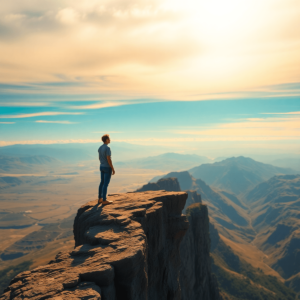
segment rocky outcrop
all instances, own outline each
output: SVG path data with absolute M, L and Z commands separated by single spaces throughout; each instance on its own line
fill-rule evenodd
M 159 180 L 156 182 L 150 182 L 139 189 L 138 188 L 137 192 L 146 191 L 167 190 L 165 191 L 181 191 L 180 185 L 177 178 L 175 177 L 169 177 L 167 178 L 163 178 Z M 202 203 L 201 196 L 200 194 L 193 190 L 185 190 L 186 193 L 187 191 L 188 197 L 185 206 L 183 210 L 183 213 L 185 213 L 186 208 L 192 204 L 197 203 Z M 188 179 L 191 176 L 186 172 L 181 172 L 184 173 L 182 177 L 189 175 Z M 174 172 L 174 174 L 177 173 L 178 172 Z
M 183 212 L 185 211 L 190 225 L 181 243 L 180 248 L 181 269 L 180 272 L 181 299 L 184 300 L 213 300 L 222 299 L 220 295 L 216 277 L 211 272 L 211 267 L 210 250 L 211 244 L 209 232 L 209 219 L 207 206 L 202 204 L 201 195 L 196 192 L 197 191 L 186 190 L 188 197 Z M 164 185 L 170 189 L 180 187 L 179 183 L 176 177 L 160 179 L 157 183 L 150 183 L 140 188 L 143 190 L 150 190 L 158 185 L 168 182 L 169 183 Z M 187 172 L 182 172 L 181 178 L 191 178 Z
M 154 183 L 155 182 L 150 182 L 139 189 L 138 188 L 137 192 L 146 191 L 154 191 L 158 190 L 173 191 L 181 191 L 179 183 L 177 179 L 178 178 L 163 178 Z
M 182 295 L 182 300 L 193 300 L 204 299 L 215 300 L 220 299 L 217 281 L 215 276 L 211 272 L 210 247 L 209 226 L 209 222 L 207 206 L 200 203 L 195 203 L 187 208 L 186 213 L 189 223 L 189 228 L 183 239 L 183 240 L 180 246 L 181 268 L 180 275 L 180 283 Z
M 157 191 L 153 192 L 132 193 L 111 195 L 114 204 L 107 206 L 97 205 L 97 201 L 92 201 L 82 206 L 78 211 L 74 224 L 75 249 L 71 252 L 60 253 L 47 265 L 21 273 L 15 277 L 0 299 L 4 300 L 13 299 L 86 299 L 123 300 L 130 299 L 141 300 L 146 299 L 153 300 L 157 299 L 176 300 L 181 299 L 181 292 L 179 280 L 180 266 L 179 246 L 188 227 L 187 219 L 181 213 L 186 201 L 187 194 L 183 192 L 174 192 Z
M 21 273 L 15 277 L 0 299 L 4 300 L 13 299 L 74 299 L 133 300 L 220 300 L 217 283 L 210 270 L 210 259 L 209 254 L 210 244 L 207 207 L 198 202 L 187 208 L 187 217 L 181 214 L 187 200 L 187 193 L 183 192 L 149 191 L 123 194 L 109 195 L 114 204 L 106 206 L 98 205 L 96 200 L 83 205 L 78 211 L 74 224 L 75 249 L 71 252 L 60 253 L 47 265 Z M 201 200 L 200 195 L 190 192 L 195 199 Z
M 187 192 L 188 196 L 185 207 L 184 208 L 183 213 L 185 213 L 187 208 L 191 205 L 197 203 L 202 203 L 201 195 L 196 192 L 196 191 L 187 190 L 184 192 Z

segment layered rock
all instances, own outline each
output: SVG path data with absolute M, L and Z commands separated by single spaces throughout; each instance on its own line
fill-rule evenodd
M 162 178 L 156 182 L 149 182 L 148 184 L 144 185 L 139 189 L 138 188 L 137 192 L 146 191 L 154 191 L 158 190 L 173 191 L 181 191 L 180 185 L 178 179 L 175 177 L 170 177 L 166 178 Z M 186 193 L 187 191 L 188 196 L 183 212 L 185 213 L 186 208 L 192 204 L 197 203 L 202 203 L 201 196 L 200 194 L 193 190 L 185 190 Z M 190 175 L 186 172 L 181 172 L 183 173 L 183 177 L 188 175 L 190 179 Z M 180 174 L 177 171 L 176 174 Z
M 180 246 L 181 267 L 180 276 L 180 281 L 182 296 L 181 300 L 214 300 L 221 299 L 216 278 L 211 272 L 210 246 L 209 226 L 209 222 L 207 206 L 200 203 L 195 203 L 187 208 L 186 213 L 189 223 L 189 228 L 184 237 Z
M 59 253 L 54 260 L 47 265 L 21 273 L 15 277 L 0 299 L 4 300 L 13 299 L 96 299 L 122 300 L 131 299 L 141 300 L 146 299 L 153 300 L 158 299 L 177 300 L 181 299 L 181 292 L 179 280 L 180 266 L 179 245 L 189 226 L 186 217 L 181 214 L 187 198 L 187 194 L 183 192 L 173 192 L 157 191 L 152 192 L 131 193 L 111 195 L 114 204 L 107 206 L 97 205 L 97 201 L 92 201 L 82 206 L 78 211 L 74 224 L 75 249 L 71 252 Z
M 184 191 L 187 192 L 188 196 L 185 207 L 184 208 L 183 212 L 185 213 L 187 208 L 191 205 L 197 203 L 202 203 L 201 195 L 199 194 L 195 191 L 189 190 Z M 208 220 L 208 215 L 207 218 Z
M 207 206 L 202 204 L 201 195 L 196 192 L 197 191 L 186 190 L 188 197 L 183 212 L 186 212 L 190 226 L 181 243 L 180 248 L 180 253 L 181 267 L 180 274 L 181 298 L 183 300 L 213 300 L 222 299 L 220 295 L 216 277 L 211 272 L 211 266 L 210 251 L 211 243 L 209 231 L 209 219 Z M 175 191 L 180 186 L 176 177 L 160 179 L 157 183 L 150 183 L 140 188 L 143 190 L 150 190 L 157 187 L 157 185 L 161 186 L 162 184 L 170 190 L 174 189 Z M 182 177 L 190 177 L 187 172 L 183 172 Z
M 146 191 L 154 191 L 158 190 L 173 191 L 181 191 L 179 183 L 177 179 L 178 178 L 163 178 L 154 183 L 155 182 L 150 182 L 139 189 L 138 188 L 137 192 Z

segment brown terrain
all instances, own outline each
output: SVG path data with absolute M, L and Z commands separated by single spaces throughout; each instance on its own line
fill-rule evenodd
M 0 200 L 1 204 L 0 213 L 0 233 L 2 238 L 0 244 L 0 294 L 8 284 L 13 275 L 25 269 L 31 269 L 46 263 L 60 251 L 70 250 L 74 248 L 73 227 L 74 218 L 79 207 L 90 200 L 96 199 L 99 182 L 99 174 L 98 165 L 93 162 L 81 162 L 73 165 L 62 163 L 58 166 L 53 164 L 14 166 L 3 171 L 0 175 Z M 155 176 L 160 175 L 161 171 L 133 169 L 127 171 L 119 169 L 112 179 L 109 188 L 109 193 L 117 193 L 131 191 L 137 188 Z
M 216 282 L 210 270 L 209 246 L 210 248 L 207 208 L 200 203 L 188 208 L 187 213 L 188 218 L 182 214 L 188 194 L 180 192 L 150 191 L 112 195 L 113 204 L 105 206 L 98 205 L 96 200 L 88 202 L 78 210 L 74 223 L 75 248 L 73 251 L 61 252 L 49 264 L 18 274 L 11 282 L 0 299 L 6 300 L 11 299 L 102 299 L 119 300 L 134 299 L 138 300 L 149 299 L 169 299 L 180 300 L 207 299 L 216 300 L 220 298 Z M 181 260 L 186 263 L 181 264 Z
M 175 177 L 179 180 L 165 183 L 153 182 L 146 189 L 139 188 L 155 176 L 163 177 L 161 171 L 146 169 L 118 169 L 117 173 L 112 179 L 109 192 L 118 193 L 136 190 L 164 190 L 173 191 L 185 190 L 189 194 L 184 211 L 191 204 L 203 202 L 207 205 L 211 223 L 210 230 L 212 245 L 213 272 L 217 275 L 223 298 L 232 300 L 245 299 L 296 299 L 300 298 L 299 248 L 299 192 L 300 186 L 299 177 L 292 175 L 276 176 L 271 180 L 266 180 L 266 175 L 271 176 L 273 171 L 264 166 L 261 179 L 249 172 L 251 168 L 247 165 L 240 174 L 235 167 L 224 176 L 216 169 L 217 175 L 216 180 L 209 171 L 209 165 L 204 171 L 210 173 L 212 185 L 207 185 L 205 179 L 195 178 L 187 172 L 173 172 L 164 177 Z M 0 229 L 1 236 L 5 236 L 0 245 L 0 269 L 15 276 L 20 272 L 45 264 L 60 251 L 71 251 L 74 246 L 72 229 L 74 217 L 79 206 L 96 198 L 99 178 L 99 171 L 93 164 L 86 162 L 72 166 L 63 164 L 58 169 L 50 166 L 33 169 L 28 173 L 17 174 L 17 167 L 13 173 L 2 173 L 6 181 L 0 181 L 1 192 Z M 248 192 L 241 193 L 238 178 L 246 188 Z M 190 276 L 190 282 L 195 282 L 194 276 Z M 56 233 L 47 236 L 48 231 Z M 14 180 L 7 180 L 7 176 Z

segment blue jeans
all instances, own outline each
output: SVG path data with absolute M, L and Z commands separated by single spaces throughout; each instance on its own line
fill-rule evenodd
M 111 178 L 112 170 L 110 167 L 101 167 L 100 165 L 101 181 L 99 187 L 98 197 L 99 199 L 102 198 L 104 202 L 105 200 L 106 202 L 107 189 Z

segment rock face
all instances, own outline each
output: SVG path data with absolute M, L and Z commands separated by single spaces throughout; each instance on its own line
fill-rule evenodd
M 196 192 L 196 191 L 187 190 L 184 192 L 187 192 L 188 196 L 185 207 L 183 211 L 183 213 L 185 213 L 187 208 L 188 207 L 193 204 L 196 203 L 202 203 L 201 195 Z M 208 219 L 208 216 L 207 217 Z
M 158 190 L 173 191 L 181 191 L 179 183 L 177 179 L 178 178 L 162 178 L 155 183 L 151 183 L 151 182 L 145 185 L 141 188 L 137 190 L 137 192 L 146 191 L 154 191 Z
M 212 300 L 221 299 L 219 295 L 217 280 L 211 272 L 210 247 L 209 226 L 209 222 L 207 206 L 200 203 L 195 203 L 187 208 L 186 213 L 189 223 L 189 228 L 183 239 L 183 240 L 180 246 L 181 268 L 180 275 L 180 281 L 182 296 L 182 300 L 189 300 L 208 299 Z
M 47 265 L 21 273 L 14 278 L 0 299 L 4 300 L 13 299 L 87 299 L 120 300 L 220 300 L 217 284 L 210 272 L 210 260 L 209 253 L 210 245 L 207 207 L 198 202 L 187 208 L 187 217 L 181 214 L 187 200 L 187 193 L 183 192 L 150 191 L 111 195 L 114 204 L 106 206 L 97 205 L 97 200 L 89 202 L 79 209 L 74 222 L 75 249 L 71 252 L 61 252 Z
M 180 266 L 180 256 L 179 251 L 180 243 L 188 228 L 188 222 L 185 216 L 181 214 L 187 198 L 187 193 L 181 192 L 150 191 L 152 192 L 131 193 L 111 195 L 114 204 L 106 206 L 98 205 L 96 200 L 83 205 L 78 211 L 74 224 L 75 249 L 71 252 L 60 253 L 47 265 L 21 273 L 14 278 L 0 299 L 54 299 L 59 300 L 64 299 L 145 300 L 162 300 L 181 300 L 181 292 L 179 280 Z
M 220 295 L 216 277 L 211 272 L 211 267 L 210 250 L 211 244 L 209 232 L 209 219 L 207 206 L 202 204 L 201 195 L 196 192 L 197 191 L 186 190 L 188 197 L 183 212 L 186 212 L 190 226 L 181 243 L 180 248 L 181 269 L 180 272 L 181 300 L 213 300 L 222 299 Z M 175 177 L 161 179 L 156 183 L 150 183 L 142 187 L 143 190 L 150 190 L 157 185 L 161 185 L 161 182 L 168 182 L 167 186 L 170 189 L 174 188 L 174 190 L 181 187 L 176 177 Z M 181 172 L 184 174 L 179 178 L 192 178 L 187 172 Z
M 180 185 L 177 178 L 175 177 L 170 177 L 166 178 L 162 178 L 156 182 L 150 182 L 139 189 L 138 188 L 137 192 L 146 191 L 154 191 L 158 190 L 173 191 L 181 191 Z M 186 193 L 187 191 L 188 196 L 183 212 L 185 213 L 186 208 L 190 205 L 194 203 L 202 203 L 201 197 L 202 196 L 195 191 L 191 190 L 185 190 Z M 188 179 L 192 177 L 186 172 L 181 172 L 185 174 L 182 176 L 188 175 Z

